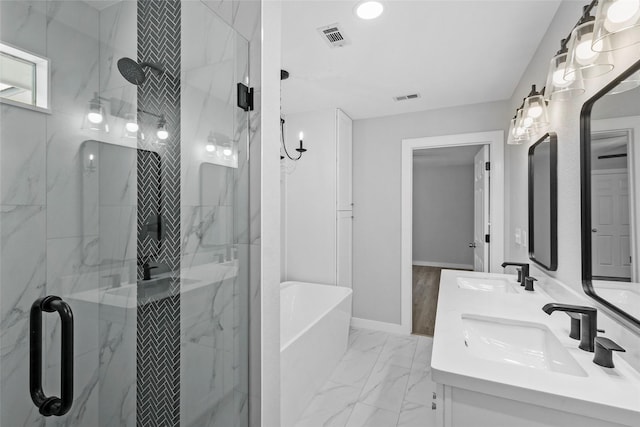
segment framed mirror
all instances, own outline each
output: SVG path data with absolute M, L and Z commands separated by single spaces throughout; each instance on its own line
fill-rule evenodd
M 557 267 L 557 135 L 552 132 L 546 134 L 530 147 L 528 153 L 528 203 L 529 245 L 529 258 L 538 265 L 550 271 L 555 271 Z
M 583 288 L 587 294 L 635 326 L 640 327 L 640 77 L 640 62 L 637 63 L 604 88 L 584 104 L 581 115 L 581 172 L 582 266 Z

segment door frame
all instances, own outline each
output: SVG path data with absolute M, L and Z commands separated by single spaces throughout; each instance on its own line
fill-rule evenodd
M 450 147 L 474 145 L 490 145 L 489 156 L 491 164 L 490 193 L 490 215 L 491 233 L 489 257 L 489 272 L 499 271 L 504 255 L 504 131 L 494 131 L 402 139 L 401 157 L 401 308 L 401 330 L 409 335 L 412 331 L 412 241 L 413 201 L 413 151 L 421 149 Z
M 635 184 L 638 177 L 638 172 L 640 165 L 640 150 L 636 149 L 633 142 L 640 134 L 640 116 L 630 116 L 626 117 L 603 119 L 596 119 L 591 121 L 591 132 L 595 133 L 614 130 L 626 131 L 629 137 L 627 149 L 627 167 L 629 179 L 630 214 L 632 219 L 630 223 L 631 228 L 630 233 L 633 238 L 631 240 L 631 253 L 632 259 L 636 260 L 640 253 L 640 214 L 640 199 L 635 192 L 639 190 Z M 640 265 L 632 265 L 631 279 L 633 283 L 640 281 Z M 582 242 L 583 247 L 586 242 Z

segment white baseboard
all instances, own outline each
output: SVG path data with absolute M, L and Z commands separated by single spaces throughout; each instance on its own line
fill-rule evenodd
M 359 328 L 368 329 L 391 333 L 405 335 L 410 335 L 411 333 L 410 328 L 407 328 L 402 325 L 360 318 L 352 317 L 351 322 L 351 326 L 355 328 Z
M 436 267 L 447 268 L 462 269 L 466 269 L 473 270 L 474 266 L 469 264 L 465 264 L 447 263 L 440 262 L 418 261 L 414 260 L 411 265 L 423 266 Z

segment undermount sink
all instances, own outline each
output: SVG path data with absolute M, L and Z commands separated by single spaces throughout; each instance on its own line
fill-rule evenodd
M 464 341 L 469 352 L 477 358 L 537 369 L 579 376 L 587 376 L 586 372 L 582 369 L 556 337 L 545 325 L 537 323 L 466 314 L 462 314 Z
M 457 284 L 459 288 L 464 289 L 486 292 L 509 293 L 518 293 L 516 289 L 507 279 L 495 278 L 471 277 L 457 277 Z

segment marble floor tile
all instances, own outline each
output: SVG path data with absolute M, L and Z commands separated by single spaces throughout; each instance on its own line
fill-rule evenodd
M 399 413 L 393 412 L 360 403 L 357 403 L 345 427 L 389 427 L 396 426 L 399 415 Z
M 433 338 L 429 337 L 417 336 L 417 344 L 413 362 L 413 366 L 419 365 L 424 366 L 430 366 L 433 342 Z
M 379 354 L 382 350 L 389 334 L 383 332 L 364 329 L 360 329 L 352 328 L 350 332 L 349 341 L 349 348 L 365 352 L 375 352 Z
M 344 427 L 346 424 L 357 401 L 360 388 L 329 382 L 327 382 L 323 388 L 317 393 L 296 424 L 296 427 Z
M 415 365 L 411 370 L 406 391 L 405 398 L 406 401 L 422 405 L 430 405 L 432 398 L 432 393 L 436 391 L 436 386 L 431 377 L 431 370 L 429 365 L 425 366 L 419 365 Z
M 396 412 L 400 411 L 409 377 L 410 369 L 388 364 L 377 363 L 372 373 L 364 387 L 360 397 L 361 402 L 380 408 Z
M 402 407 L 397 425 L 397 427 L 436 427 L 436 411 L 427 406 L 426 406 L 405 402 Z
M 331 376 L 330 381 L 345 385 L 349 385 L 362 388 L 368 379 L 378 358 L 377 352 L 365 352 L 353 349 L 349 349 L 345 354 Z
M 378 363 L 389 364 L 406 368 L 411 368 L 418 340 L 416 336 L 402 336 L 390 335 L 387 339 L 379 358 Z

